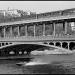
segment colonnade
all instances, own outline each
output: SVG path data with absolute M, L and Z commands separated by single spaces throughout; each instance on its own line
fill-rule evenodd
M 27 24 L 21 24 L 20 25 L 18 24 L 18 25 L 2 26 L 0 28 L 2 28 L 3 29 L 2 34 L 3 35 L 2 38 L 4 37 L 5 39 L 6 37 L 18 37 L 21 36 L 21 31 L 25 34 L 23 35 L 22 36 L 28 36 L 28 25 Z M 38 36 L 46 36 L 46 24 L 42 22 L 42 27 L 44 28 L 42 29 L 42 35 L 38 35 Z M 36 33 L 36 26 L 38 24 L 39 27 L 39 24 L 37 23 L 36 24 L 33 23 L 29 25 L 33 26 L 33 33 L 34 35 L 31 35 L 34 36 L 34 37 L 37 36 L 37 33 Z M 52 34 L 49 34 L 49 35 L 52 35 L 55 36 L 56 35 L 56 23 L 55 22 L 51 23 L 53 25 L 53 31 Z M 67 34 L 67 22 L 62 22 L 65 27 L 64 27 L 65 29 L 63 30 L 64 31 L 64 34 Z M 8 32 L 8 34 L 9 36 L 7 36 L 7 33 L 6 33 L 7 31 L 6 31 L 6 27 L 9 27 L 10 28 Z M 21 30 L 20 32 L 20 26 L 23 26 L 25 28 L 24 31 Z M 16 26 L 16 31 L 13 30 L 15 27 Z M 0 37 L 1 37 L 1 32 L 0 32 Z M 15 34 L 14 36 L 12 36 L 12 34 Z M 66 24 L 64 25 L 64 23 Z M 15 34 L 15 32 L 17 33 Z M 14 31 L 14 33 L 13 32 Z M 49 24 L 50 25 L 50 24 Z M 14 27 L 14 28 L 13 27 Z M 31 31 L 30 31 L 31 32 Z M 38 31 L 37 31 L 38 32 Z M 39 33 L 40 34 L 40 33 Z M 10 34 L 10 35 L 9 34 Z M 16 36 L 15 36 L 16 35 Z

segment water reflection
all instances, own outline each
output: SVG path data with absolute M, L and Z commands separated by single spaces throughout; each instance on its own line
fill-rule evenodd
M 19 66 L 15 64 L 20 62 L 30 62 L 26 60 L 0 60 L 0 74 L 35 74 L 35 73 L 40 73 L 40 74 L 42 73 L 42 74 L 44 73 L 44 74 L 66 74 L 66 73 L 71 73 L 72 74 L 72 73 L 75 73 L 75 69 L 73 68 L 72 70 L 71 67 L 65 67 L 66 64 L 64 63 L 64 61 L 55 61 L 49 64 L 42 64 L 42 65 L 39 65 L 39 64 L 38 65 L 32 65 L 32 66 Z M 71 65 L 70 66 L 75 67 L 75 61 L 73 60 L 73 61 L 71 61 L 72 59 L 71 59 L 69 64 L 73 64 L 73 66 Z M 42 61 L 44 61 L 44 57 Z M 63 56 L 64 59 L 65 55 Z M 73 57 L 73 56 L 70 56 L 70 57 Z M 39 57 L 36 58 L 39 59 Z M 61 60 L 58 58 L 59 60 Z M 41 62 L 41 60 L 39 62 Z M 67 59 L 68 62 L 67 63 L 69 62 Z M 42 57 L 40 58 L 41 59 Z M 55 56 L 54 56 L 55 57 Z M 68 57 L 69 57 L 69 56 Z M 50 58 L 51 59 L 51 58 Z M 74 58 L 73 58 L 74 59 Z M 57 60 L 57 59 L 56 59 Z M 48 62 L 48 61 L 47 61 Z M 73 62 L 73 63 L 72 63 Z
M 44 74 L 69 74 L 67 73 L 74 74 L 75 72 L 75 60 L 74 62 L 75 58 L 75 52 L 74 54 L 64 55 L 48 55 L 36 56 L 38 55 L 34 56 L 35 55 L 30 56 L 34 59 L 28 59 L 14 60 L 0 60 L 0 74 L 37 74 L 35 73 Z M 27 65 L 19 66 L 15 64 L 20 62 L 25 62 L 29 65 Z M 34 62 L 35 63 L 32 62 L 33 60 Z M 28 63 L 31 62 L 33 63 Z M 67 65 L 68 63 L 68 67 Z

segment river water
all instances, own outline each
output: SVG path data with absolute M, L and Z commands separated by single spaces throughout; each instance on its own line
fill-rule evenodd
M 17 59 L 19 60 L 0 60 L 0 74 L 29 74 L 33 73 L 31 74 L 39 73 L 39 74 L 43 73 L 46 74 L 44 73 L 51 74 L 64 74 L 62 73 L 67 74 L 75 74 L 75 54 L 71 55 L 56 55 L 42 56 L 41 58 L 36 56 L 37 59 L 38 57 L 41 61 L 42 58 L 43 62 L 46 58 L 46 62 L 48 58 L 48 62 L 51 61 L 49 62 L 53 61 L 55 62 L 45 65 L 37 65 L 36 67 L 36 65 L 28 67 L 26 66 L 20 66 L 16 65 L 16 63 L 23 62 L 23 61 L 27 62 L 27 60 L 23 60 L 25 59 L 21 60 Z M 64 62 L 65 61 L 67 62 Z

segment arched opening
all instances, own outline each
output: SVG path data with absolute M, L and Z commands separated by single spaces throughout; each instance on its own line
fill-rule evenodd
M 0 46 L 1 48 L 1 44 L 0 42 Z
M 8 45 L 7 41 L 6 44 L 7 45 Z
M 60 42 L 56 42 L 56 44 L 54 45 L 61 47 L 61 43 Z
M 2 43 L 2 47 L 3 46 L 6 44 Z
M 13 44 L 11 42 L 8 44 Z
M 45 44 L 49 44 L 46 42 L 42 43 Z
M 14 51 L 10 51 L 9 54 L 12 55 L 16 53 Z
M 68 43 L 67 42 L 63 42 L 62 45 L 62 47 L 68 49 Z
M 70 50 L 75 50 L 75 42 L 70 42 L 69 46 Z
M 5 56 L 9 56 L 7 55 L 12 56 L 14 55 L 15 57 L 17 55 L 30 54 L 31 51 L 41 48 L 46 47 L 46 46 L 34 44 L 18 44 L 16 45 L 8 46 L 4 48 L 1 49 L 1 54 Z M 14 53 L 13 55 L 11 51 L 15 52 Z
M 25 52 L 24 50 L 24 54 L 27 54 L 26 50 Z
M 22 51 L 19 51 L 19 55 L 23 54 L 22 53 Z
M 54 43 L 52 42 L 50 42 L 49 45 L 54 45 Z

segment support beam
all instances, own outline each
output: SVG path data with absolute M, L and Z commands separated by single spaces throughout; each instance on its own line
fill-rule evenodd
M 25 29 L 26 37 L 28 35 L 27 32 L 27 25 L 25 25 Z
M 65 34 L 67 34 L 67 22 L 65 22 Z
M 69 41 L 68 44 L 68 51 L 70 49 L 69 45 Z
M 4 30 L 4 39 L 5 37 L 5 30 L 6 32 L 5 28 L 5 26 L 3 32 Z
M 43 36 L 45 36 L 45 24 L 43 24 Z
M 55 37 L 55 23 L 53 23 L 54 29 L 54 34 L 53 34 Z
M 56 46 L 56 42 L 52 42 L 54 43 L 54 46 Z
M 62 41 L 61 43 L 61 49 L 62 47 Z
M 18 25 L 18 36 L 20 36 L 20 32 L 19 27 Z
M 37 25 L 34 25 L 34 38 L 35 36 L 35 26 Z
M 12 25 L 10 28 L 11 38 L 12 36 Z

